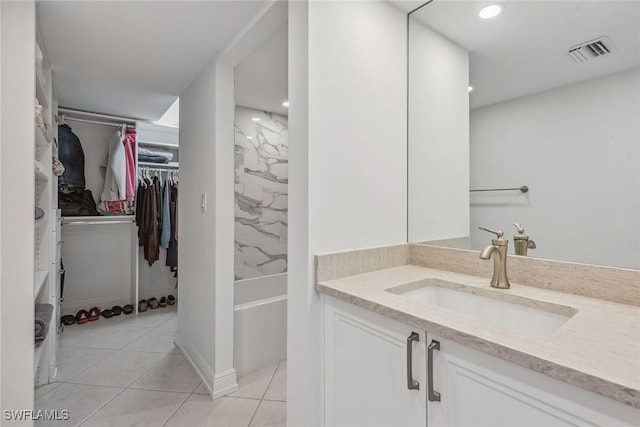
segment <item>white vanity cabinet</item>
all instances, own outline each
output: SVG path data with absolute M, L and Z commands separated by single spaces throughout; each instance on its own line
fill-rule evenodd
M 640 426 L 640 411 L 629 406 L 575 387 L 563 382 L 431 334 L 427 333 L 427 345 L 437 340 L 440 350 L 432 350 L 433 389 L 440 394 L 440 401 L 428 401 L 428 427 L 461 426 L 521 427 L 563 426 Z
M 326 426 L 423 426 L 434 427 L 457 426 L 519 426 L 640 426 L 640 410 L 456 343 L 372 312 L 325 295 L 324 384 Z M 412 377 L 419 382 L 419 390 L 409 390 L 407 382 L 407 338 L 414 332 L 419 333 L 419 342 L 411 342 L 412 354 Z M 433 393 L 429 393 L 428 371 L 431 362 Z M 429 343 L 434 349 L 428 351 Z
M 325 382 L 324 386 L 325 404 L 325 426 L 360 426 L 364 427 L 383 426 L 426 426 L 426 374 L 424 333 L 401 323 L 329 297 L 325 297 L 325 354 Z M 408 347 L 410 348 L 412 379 L 418 382 L 418 388 L 409 390 L 407 378 Z M 419 341 L 407 341 L 414 331 L 419 337 Z

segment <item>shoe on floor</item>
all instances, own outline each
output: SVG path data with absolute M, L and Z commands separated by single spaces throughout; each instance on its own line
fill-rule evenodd
M 83 324 L 88 322 L 89 320 L 89 313 L 85 310 L 79 310 L 75 317 L 77 324 Z
M 138 306 L 138 312 L 146 312 L 148 308 L 149 305 L 147 301 L 147 300 L 142 299 L 144 300 L 139 301 Z
M 72 315 L 66 315 L 61 317 L 61 322 L 65 325 L 72 325 L 76 323 L 76 317 Z
M 89 310 L 88 315 L 88 320 L 91 321 L 99 320 L 101 312 L 100 308 L 96 307 L 93 307 Z

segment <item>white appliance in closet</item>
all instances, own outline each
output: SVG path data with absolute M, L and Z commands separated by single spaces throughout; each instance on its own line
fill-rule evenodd
M 62 217 L 62 257 L 66 274 L 63 294 L 62 315 L 74 315 L 81 309 L 87 310 L 95 306 L 105 309 L 118 305 L 132 304 L 137 314 L 137 302 L 144 298 L 165 296 L 170 293 L 176 295 L 174 274 L 164 264 L 164 249 L 159 260 L 149 268 L 139 247 L 134 215 L 111 215 L 107 216 Z M 154 145 L 174 150 L 176 161 L 178 148 L 178 129 L 137 121 L 133 119 L 60 108 L 65 120 L 81 141 L 85 157 L 85 173 L 86 189 L 90 190 L 97 204 L 104 188 L 104 170 L 103 165 L 108 154 L 108 141 L 110 136 L 124 125 L 137 128 L 137 146 Z M 170 168 L 178 169 L 177 163 Z

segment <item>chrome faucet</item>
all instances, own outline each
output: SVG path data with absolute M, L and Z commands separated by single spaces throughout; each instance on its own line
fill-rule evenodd
M 524 234 L 525 231 L 521 224 L 517 223 L 512 224 L 516 227 L 517 233 L 514 237 L 514 249 L 516 255 L 527 256 L 528 249 L 535 249 L 536 245 L 534 241 Z
M 492 240 L 492 244 L 484 249 L 480 253 L 480 259 L 489 260 L 493 254 L 493 262 L 494 266 L 493 275 L 490 283 L 492 287 L 504 289 L 510 288 L 510 284 L 508 280 L 506 267 L 507 259 L 508 240 L 503 239 L 504 233 L 500 230 L 495 231 L 484 227 L 479 227 L 479 229 L 495 234 L 497 238 Z

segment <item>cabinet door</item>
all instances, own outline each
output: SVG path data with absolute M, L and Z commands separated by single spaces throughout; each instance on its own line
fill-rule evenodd
M 428 427 L 455 426 L 489 426 L 493 427 L 532 426 L 619 426 L 636 425 L 640 419 L 640 412 L 631 407 L 502 360 L 429 334 L 427 345 L 434 340 L 440 342 L 440 349 L 432 351 L 434 390 L 440 392 L 441 402 L 428 401 Z
M 326 296 L 325 306 L 325 426 L 386 426 L 390 427 L 409 426 L 426 427 L 425 368 L 424 333 L 387 318 Z M 416 389 L 408 389 L 408 338 L 414 331 L 418 333 L 419 341 L 410 341 L 412 378 L 420 383 Z

